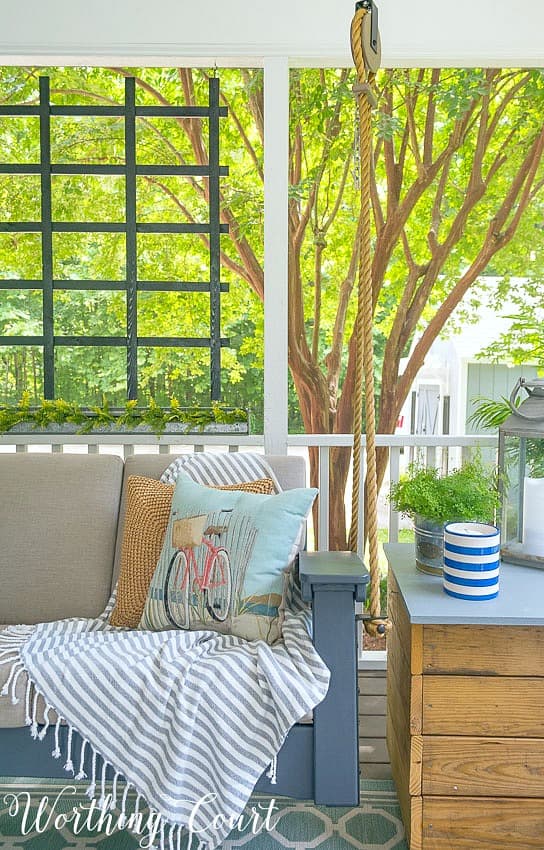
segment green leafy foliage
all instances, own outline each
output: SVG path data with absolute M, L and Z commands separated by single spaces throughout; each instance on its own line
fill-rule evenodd
M 230 285 L 229 292 L 222 295 L 222 335 L 231 339 L 231 347 L 222 349 L 222 398 L 225 408 L 252 408 L 257 426 L 262 422 L 262 303 L 246 282 L 233 239 L 224 235 L 221 246 L 223 255 L 222 280 Z M 221 120 L 221 163 L 229 166 L 230 176 L 222 181 L 223 204 L 229 207 L 236 221 L 236 239 L 250 239 L 258 263 L 262 261 L 262 223 L 263 187 L 242 140 L 241 131 L 252 147 L 257 164 L 262 168 L 262 143 L 248 104 L 248 90 L 262 84 L 262 73 L 227 69 L 221 73 L 221 93 L 236 119 Z M 121 341 L 120 347 L 57 347 L 55 363 L 55 395 L 98 411 L 96 416 L 108 422 L 108 412 L 101 407 L 104 395 L 115 409 L 126 403 L 126 352 Z M 193 412 L 210 406 L 210 360 L 207 348 L 179 350 L 158 346 L 138 350 L 139 395 L 153 397 L 161 409 L 175 396 L 198 425 L 203 414 Z M 5 103 L 36 103 L 40 73 L 51 77 L 52 100 L 57 104 L 111 105 L 124 102 L 124 72 L 98 68 L 0 68 L 0 99 Z M 125 273 L 124 235 L 112 233 L 54 233 L 54 277 L 58 280 L 123 280 Z M 122 118 L 57 117 L 52 118 L 52 159 L 58 163 L 122 164 L 124 160 L 124 128 Z M 138 276 L 143 281 L 209 280 L 209 255 L 206 234 L 142 234 L 138 236 Z M 53 217 L 61 221 L 124 221 L 124 180 L 116 176 L 54 175 L 52 182 Z M 55 335 L 126 335 L 126 295 L 124 291 L 54 290 Z M 209 337 L 210 299 L 207 293 L 140 292 L 138 296 L 138 333 L 143 336 Z M 202 178 L 143 176 L 137 179 L 137 220 L 144 222 L 208 221 L 207 182 Z M 142 117 L 137 123 L 138 163 L 195 165 L 195 154 L 186 131 L 188 121 Z M 41 346 L 1 346 L 0 351 L 0 400 L 13 407 L 25 391 L 37 406 L 44 392 Z M 0 290 L 0 335 L 42 335 L 41 294 L 39 290 Z M 41 279 L 40 234 L 0 233 L 0 278 Z M 0 175 L 0 220 L 34 221 L 40 217 L 39 176 Z M 1 161 L 39 162 L 39 127 L 37 119 L 0 118 Z M 137 103 L 156 105 L 160 98 L 175 105 L 187 102 L 178 69 L 125 69 L 137 77 Z M 194 71 L 194 102 L 207 103 L 207 73 Z M 207 157 L 207 128 L 203 122 L 204 153 Z M 152 410 L 147 416 L 152 425 L 156 415 Z M 130 408 L 125 415 L 127 425 L 131 424 Z
M 471 295 L 457 315 L 459 324 L 470 320 L 489 295 L 482 269 L 504 277 L 498 296 L 510 289 L 509 274 L 524 276 L 516 292 L 521 304 L 527 290 L 541 303 L 542 252 L 534 249 L 542 229 L 542 163 L 536 163 L 533 185 L 517 181 L 520 167 L 542 129 L 544 78 L 539 70 L 449 69 L 383 69 L 376 77 L 379 106 L 373 115 L 372 188 L 375 308 L 374 333 L 379 429 L 391 431 L 425 352 L 411 356 L 413 339 L 422 334 L 429 345 L 449 320 L 462 281 L 471 279 Z M 291 431 L 350 431 L 352 391 L 342 392 L 349 361 L 348 349 L 355 318 L 356 241 L 360 207 L 355 141 L 357 133 L 352 71 L 337 69 L 293 69 L 291 73 L 290 150 L 290 355 L 289 414 Z M 251 409 L 256 430 L 262 430 L 263 362 L 263 72 L 259 69 L 221 69 L 221 95 L 230 117 L 221 123 L 221 158 L 231 171 L 222 184 L 222 209 L 232 234 L 222 238 L 222 277 L 231 288 L 222 297 L 222 332 L 232 343 L 222 352 L 224 405 Z M 11 68 L 0 69 L 0 99 L 5 103 L 36 103 L 39 73 L 50 74 L 56 104 L 112 104 L 123 102 L 124 75 L 136 75 L 137 104 L 206 102 L 208 74 L 204 69 Z M 100 407 L 105 393 L 112 407 L 124 404 L 126 395 L 126 351 L 122 348 L 62 348 L 56 354 L 57 395 L 81 405 Z M 174 396 L 184 409 L 209 405 L 209 353 L 203 349 L 176 350 L 157 346 L 139 350 L 140 391 L 164 408 Z M 138 269 L 141 280 L 202 280 L 209 274 L 206 236 L 138 234 Z M 124 279 L 123 234 L 55 234 L 55 277 L 59 279 Z M 126 314 L 125 292 L 63 291 L 55 291 L 55 334 L 124 334 Z M 145 336 L 208 335 L 209 299 L 204 293 L 138 293 L 138 331 Z M 54 159 L 58 162 L 122 163 L 124 127 L 119 119 L 58 121 L 54 120 Z M 53 175 L 54 214 L 63 220 L 94 219 L 116 221 L 124 204 L 122 179 Z M 138 177 L 138 220 L 143 221 L 199 221 L 206 213 L 205 186 L 199 178 Z M 208 149 L 204 123 L 144 117 L 137 122 L 138 162 L 194 164 L 199 146 L 204 158 Z M 0 398 L 12 406 L 26 390 L 36 405 L 44 393 L 40 347 L 22 346 L 0 349 Z M 39 279 L 41 272 L 40 234 L 0 233 L 0 277 Z M 0 291 L 0 334 L 42 333 L 39 291 Z M 39 215 L 39 177 L 0 176 L 0 219 L 35 220 Z M 39 160 L 38 122 L 17 116 L 0 120 L 2 158 L 16 163 Z M 517 184 L 525 186 L 502 220 L 500 207 Z M 343 491 L 334 506 L 335 525 L 342 527 Z M 341 472 L 331 491 L 344 489 Z M 338 465 L 333 450 L 333 479 Z
M 452 521 L 472 521 L 493 522 L 499 504 L 496 474 L 494 468 L 486 468 L 477 456 L 445 476 L 440 476 L 438 470 L 433 467 L 426 468 L 412 463 L 408 468 L 407 473 L 391 486 L 390 499 L 395 509 L 404 515 L 413 518 L 417 515 L 441 523 Z
M 542 303 L 544 284 L 539 280 L 539 285 L 534 294 L 533 298 L 526 299 L 520 314 L 504 316 L 511 321 L 510 329 L 501 335 L 497 340 L 480 352 L 478 356 L 494 362 L 510 362 L 515 365 L 526 364 L 535 364 L 540 371 L 544 373 L 544 311 Z

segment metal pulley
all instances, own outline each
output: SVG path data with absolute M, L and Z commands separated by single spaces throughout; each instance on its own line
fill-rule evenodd
M 375 74 L 379 69 L 381 62 L 381 42 L 378 24 L 378 10 L 373 0 L 359 0 L 354 7 L 357 9 L 366 9 L 369 14 L 366 14 L 362 22 L 361 33 L 363 57 L 367 73 Z

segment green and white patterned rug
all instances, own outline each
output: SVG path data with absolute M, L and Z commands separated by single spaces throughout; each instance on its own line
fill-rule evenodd
M 284 848 L 290 850 L 407 850 L 399 806 L 393 783 L 389 781 L 375 781 L 365 780 L 362 784 L 360 805 L 355 808 L 337 808 L 317 807 L 310 803 L 279 797 L 275 799 L 276 807 L 269 822 L 272 827 L 255 834 L 250 827 L 243 831 L 233 830 L 222 846 L 224 850 L 280 850 Z M 0 850 L 117 850 L 139 850 L 139 839 L 124 831 L 116 831 L 110 835 L 96 831 L 96 817 L 85 827 L 86 815 L 80 818 L 76 835 L 71 823 L 56 828 L 52 825 L 56 815 L 71 812 L 74 806 L 90 807 L 89 801 L 78 788 L 77 797 L 64 792 L 57 801 L 59 792 L 69 784 L 61 780 L 38 784 L 37 780 L 9 780 L 0 778 Z M 254 795 L 246 811 L 248 822 L 252 805 L 261 813 L 261 826 L 270 801 L 268 796 Z M 35 824 L 39 805 L 42 805 L 40 827 L 45 827 L 45 831 L 27 830 Z M 19 794 L 19 812 L 15 816 L 13 797 Z M 26 811 L 26 834 L 22 835 L 23 815 Z M 50 814 L 50 828 L 47 828 L 47 819 Z

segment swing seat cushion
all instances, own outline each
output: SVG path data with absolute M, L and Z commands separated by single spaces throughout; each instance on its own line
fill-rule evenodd
M 25 453 L 1 455 L 0 470 L 0 526 L 2 530 L 0 550 L 0 622 L 11 624 L 32 624 L 72 617 L 97 617 L 104 610 L 111 592 L 112 563 L 115 551 L 124 462 L 117 456 Z

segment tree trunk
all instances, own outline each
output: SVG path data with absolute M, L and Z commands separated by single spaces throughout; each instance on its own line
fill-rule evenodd
M 351 449 L 347 447 L 337 447 L 330 450 L 330 485 L 329 504 L 330 508 L 329 519 L 329 549 L 342 552 L 348 548 L 346 526 L 347 522 L 345 500 L 345 494 L 351 458 Z

